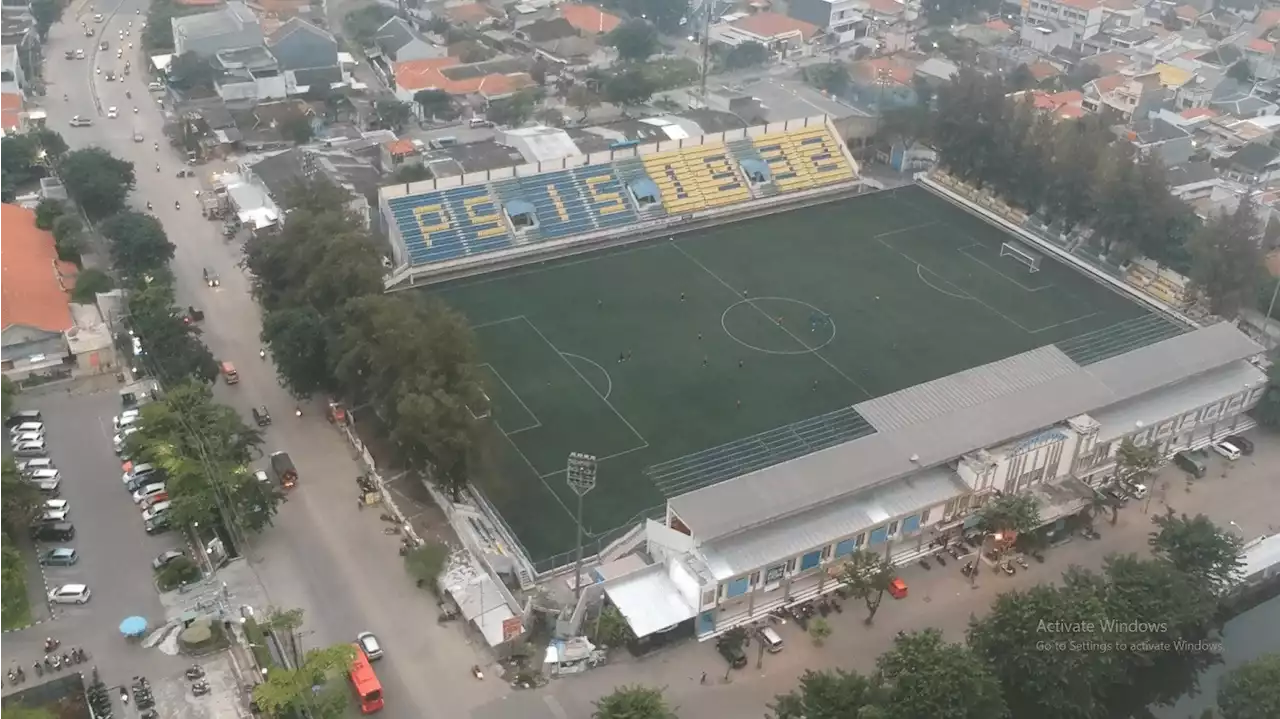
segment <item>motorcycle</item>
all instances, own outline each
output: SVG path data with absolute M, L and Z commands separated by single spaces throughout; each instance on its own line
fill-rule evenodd
M 205 677 L 205 672 L 199 664 L 190 666 L 185 672 L 185 677 L 189 680 L 197 680 Z
M 50 665 L 52 669 L 56 671 L 62 669 L 61 658 L 55 654 L 52 658 Z
M 302 415 L 302 411 L 300 407 L 296 407 L 295 410 L 295 416 L 297 417 L 301 417 Z
M 146 203 L 146 209 L 149 211 L 153 210 L 152 209 L 152 204 L 149 200 Z
M 131 99 L 131 91 L 126 91 L 126 97 L 127 99 Z M 136 109 L 135 107 L 135 111 L 136 113 Z
M 963 565 L 961 572 L 964 576 L 968 577 L 976 572 L 976 568 L 973 562 L 971 561 Z
M 933 555 L 938 564 L 945 567 L 947 563 L 941 553 Z
M 193 683 L 191 688 L 194 696 L 203 696 L 209 694 L 211 690 L 209 684 L 203 681 L 198 681 L 200 682 Z
M 265 349 L 260 349 L 259 355 L 261 360 L 265 360 L 266 354 Z
M 36 660 L 33 664 L 33 669 L 37 676 L 43 676 L 44 670 L 40 662 Z
M 180 210 L 180 203 L 179 201 L 175 201 L 174 207 L 175 205 L 175 210 Z
M 1006 574 L 1011 576 L 1016 574 L 1016 570 L 1010 561 L 1007 560 L 1000 565 L 1001 570 L 1005 572 Z
M 484 675 L 481 669 L 478 665 L 474 665 L 471 669 L 474 676 L 478 679 L 483 680 Z
M 161 168 L 159 164 L 157 163 L 155 167 L 155 170 L 158 174 L 161 170 Z
M 17 675 L 14 670 L 11 669 L 7 671 L 7 676 L 10 684 L 15 686 L 18 682 Z
M 61 656 L 61 661 L 63 666 L 67 667 L 71 666 L 72 663 L 69 652 L 64 652 Z
M 926 570 L 931 570 L 932 566 L 926 559 L 923 558 L 919 560 L 919 564 Z
M 1019 555 L 1015 559 L 1016 563 L 1024 570 L 1029 569 L 1029 565 L 1023 557 Z
M 50 637 L 45 639 L 44 650 L 46 654 L 52 653 L 58 649 L 60 645 L 60 641 Z
M 130 700 L 130 696 L 127 690 L 122 687 L 120 691 L 120 700 L 123 705 L 128 706 Z

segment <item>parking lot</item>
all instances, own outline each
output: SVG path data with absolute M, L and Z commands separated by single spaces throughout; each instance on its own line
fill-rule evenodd
M 165 716 L 194 716 L 187 706 L 215 707 L 222 701 L 236 702 L 234 691 L 225 699 L 220 692 L 169 707 L 164 704 L 189 690 L 172 682 L 183 682 L 182 669 L 191 662 L 177 655 L 176 647 L 161 645 L 146 649 L 146 643 L 122 638 L 118 626 L 128 616 L 146 617 L 149 628 L 159 627 L 185 609 L 180 605 L 166 609 L 156 590 L 151 560 L 167 550 L 186 550 L 181 534 L 169 532 L 151 536 L 144 531 L 140 512 L 121 480 L 121 462 L 112 449 L 113 418 L 122 408 L 116 385 L 88 391 L 51 390 L 22 397 L 21 407 L 42 411 L 48 455 L 60 473 L 59 495 L 66 502 L 67 520 L 75 527 L 75 537 L 69 541 L 37 542 L 27 560 L 32 567 L 53 548 L 75 549 L 75 564 L 43 566 L 43 579 L 28 583 L 36 619 L 44 608 L 51 613 L 51 620 L 3 636 L 5 665 L 21 664 L 26 668 L 28 684 L 40 680 L 32 672 L 31 663 L 43 657 L 43 642 L 47 636 L 61 640 L 63 651 L 78 646 L 88 651 L 90 666 L 97 666 L 106 685 L 116 687 L 139 675 L 148 676 L 156 687 L 157 709 Z M 84 604 L 46 604 L 46 591 L 68 584 L 84 584 L 91 594 Z M 210 672 L 222 684 L 222 660 L 211 660 L 218 669 Z M 73 667 L 87 673 L 90 667 Z M 227 680 L 233 691 L 235 680 Z

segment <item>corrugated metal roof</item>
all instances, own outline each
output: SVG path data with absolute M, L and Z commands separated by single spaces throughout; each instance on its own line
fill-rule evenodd
M 898 482 L 825 505 L 816 511 L 792 517 L 770 525 L 762 531 L 730 536 L 701 546 L 700 550 L 716 580 L 721 581 L 827 544 L 837 537 L 846 537 L 878 527 L 887 520 L 942 503 L 969 490 L 950 468 L 940 467 L 924 471 Z
M 1148 427 L 1166 418 L 1207 404 L 1252 386 L 1266 383 L 1266 374 L 1247 361 L 1239 360 L 1180 382 L 1166 390 L 1152 392 L 1111 406 L 1091 414 L 1100 425 L 1097 442 L 1106 442 L 1128 435 L 1137 428 L 1135 423 L 1142 422 Z
M 1017 392 L 1051 379 L 1079 370 L 1079 366 L 1054 345 L 1048 345 L 1036 349 L 905 389 L 855 405 L 855 409 L 879 431 L 887 431 L 926 421 L 955 410 L 974 406 L 1008 394 Z
M 1184 334 L 1047 380 L 1039 384 L 974 405 L 955 409 L 922 422 L 878 433 L 670 499 L 668 505 L 702 542 L 752 529 L 955 458 L 967 452 L 1005 442 L 1076 415 L 1098 410 L 1228 363 L 1258 354 L 1263 349 L 1227 322 Z
M 627 620 L 637 637 L 642 638 L 694 617 L 698 610 L 689 604 L 677 586 L 668 575 L 666 564 L 656 564 L 609 581 L 605 586 L 605 591 Z

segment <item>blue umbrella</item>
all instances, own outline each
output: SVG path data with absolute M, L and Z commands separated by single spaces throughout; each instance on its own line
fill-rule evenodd
M 131 616 L 122 621 L 119 628 L 121 633 L 127 637 L 134 637 L 142 635 L 146 631 L 147 625 L 146 619 L 140 616 Z

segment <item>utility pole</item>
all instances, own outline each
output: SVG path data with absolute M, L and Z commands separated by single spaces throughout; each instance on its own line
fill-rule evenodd
M 568 485 L 577 496 L 577 540 L 574 584 L 576 601 L 581 598 L 581 567 L 583 559 L 583 500 L 585 495 L 595 487 L 597 474 L 597 457 L 572 451 L 567 458 L 566 477 Z
M 710 49 L 709 30 L 711 26 L 711 21 L 717 0 L 704 0 L 706 7 L 706 14 L 702 31 L 702 62 L 700 84 L 701 99 L 703 104 L 703 109 L 708 109 L 707 90 L 707 82 L 709 71 L 709 57 Z

